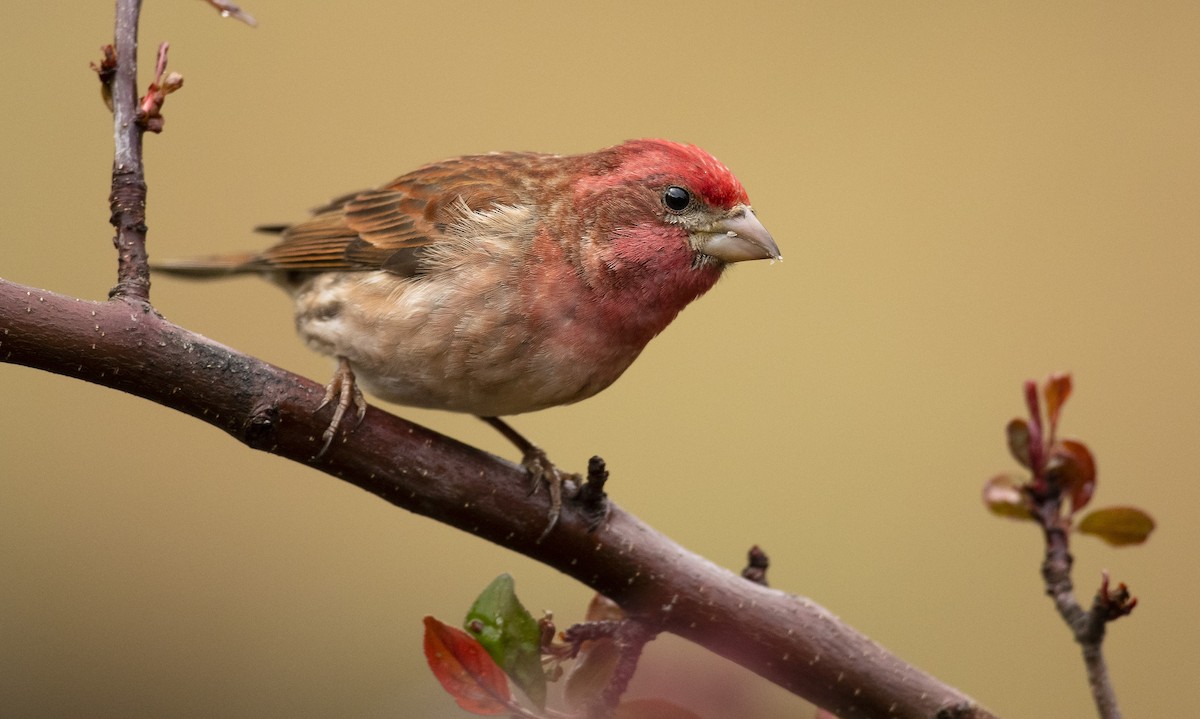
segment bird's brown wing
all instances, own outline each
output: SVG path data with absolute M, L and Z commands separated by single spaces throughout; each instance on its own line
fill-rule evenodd
M 464 205 L 473 210 L 486 210 L 496 206 L 520 204 L 523 200 L 521 180 L 532 166 L 546 163 L 551 156 L 522 153 L 506 153 L 455 159 L 421 168 L 379 188 L 342 197 L 319 209 L 310 219 L 292 226 L 259 228 L 281 234 L 282 241 L 258 255 L 250 264 L 257 270 L 314 271 L 345 270 L 384 270 L 408 277 L 419 272 L 422 253 L 445 237 L 445 229 Z

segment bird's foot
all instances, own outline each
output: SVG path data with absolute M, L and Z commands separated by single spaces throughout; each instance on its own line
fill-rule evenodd
M 327 452 L 346 413 L 352 407 L 356 407 L 357 421 L 351 431 L 362 422 L 367 406 L 365 399 L 355 380 L 349 361 L 343 357 L 339 357 L 337 368 L 330 382 L 326 385 L 324 398 L 315 410 L 318 412 L 327 406 L 336 398 L 337 400 L 330 423 L 322 435 L 323 446 L 313 459 L 319 459 Z
M 531 445 L 525 449 L 522 464 L 529 476 L 529 495 L 536 494 L 541 485 L 545 484 L 549 493 L 550 503 L 548 514 L 548 523 L 537 541 L 539 543 L 545 539 L 557 524 L 562 511 L 564 496 L 564 491 L 568 492 L 567 497 L 573 497 L 578 491 L 581 481 L 580 475 L 562 471 L 553 464 L 543 450 Z
M 578 494 L 582 485 L 581 477 L 577 474 L 562 472 L 550 461 L 544 450 L 540 449 L 500 418 L 492 416 L 480 416 L 480 418 L 501 433 L 521 451 L 523 456 L 522 463 L 530 479 L 530 495 L 535 494 L 542 484 L 546 484 L 550 497 L 550 505 L 548 513 L 548 524 L 538 539 L 539 543 L 545 539 L 557 524 L 563 508 L 564 498 L 572 499 Z M 593 521 L 589 523 L 589 532 L 603 522 L 603 515 L 597 523 L 593 516 Z

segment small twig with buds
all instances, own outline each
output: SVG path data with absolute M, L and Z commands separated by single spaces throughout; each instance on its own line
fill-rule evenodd
M 137 122 L 145 130 L 156 133 L 161 133 L 165 120 L 161 113 L 166 96 L 180 89 L 183 83 L 183 77 L 179 74 L 174 72 L 166 74 L 169 47 L 169 43 L 163 42 L 159 47 L 157 56 L 155 80 L 150 84 L 146 95 L 142 97 L 139 103 L 137 114 Z
M 118 0 L 113 46 L 104 48 L 104 56 L 98 69 L 101 81 L 109 90 L 103 94 L 113 111 L 115 146 L 110 199 L 111 222 L 117 231 L 113 241 L 118 253 L 118 283 L 110 292 L 110 297 L 145 303 L 149 300 L 149 269 L 146 251 L 146 187 L 142 157 L 142 140 L 144 128 L 138 117 L 137 84 L 137 37 L 141 0 Z
M 635 619 L 626 618 L 621 620 L 609 620 L 591 621 L 573 625 L 563 632 L 563 639 L 577 650 L 584 642 L 607 639 L 613 642 L 617 650 L 617 662 L 606 685 L 595 702 L 588 707 L 588 719 L 606 719 L 612 716 L 634 673 L 645 645 L 657 636 L 658 631 L 646 623 Z
M 1032 476 L 1023 482 L 1008 473 L 995 476 L 984 487 L 984 500 L 990 510 L 1004 517 L 1033 520 L 1041 528 L 1045 541 L 1045 552 L 1041 570 L 1046 590 L 1082 651 L 1089 683 L 1101 719 L 1116 719 L 1121 716 L 1101 649 L 1107 623 L 1130 613 L 1137 603 L 1123 583 L 1111 590 L 1107 571 L 1103 574 L 1101 585 L 1090 610 L 1085 611 L 1074 596 L 1071 572 L 1073 561 L 1068 541 L 1071 530 L 1094 534 L 1115 546 L 1143 543 L 1155 526 L 1149 515 L 1134 507 L 1113 507 L 1092 511 L 1076 524 L 1075 515 L 1090 502 L 1096 486 L 1095 460 L 1083 442 L 1057 437 L 1058 419 L 1072 388 L 1070 375 L 1052 375 L 1042 388 L 1046 406 L 1045 426 L 1037 383 L 1027 380 L 1023 388 L 1029 419 L 1014 419 L 1007 425 L 1008 445 L 1013 456 Z
M 91 63 L 91 67 L 97 74 L 101 84 L 101 96 L 108 110 L 113 112 L 112 84 L 116 76 L 117 59 L 114 46 L 111 44 L 100 47 L 103 56 L 99 64 Z

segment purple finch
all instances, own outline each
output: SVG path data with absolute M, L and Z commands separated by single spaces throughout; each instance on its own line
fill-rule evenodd
M 544 473 L 552 480 L 552 527 L 561 501 L 561 477 L 541 452 L 496 418 L 584 400 L 610 385 L 682 308 L 712 287 L 730 262 L 781 258 L 777 245 L 752 211 L 745 189 L 726 167 L 698 147 L 661 140 L 639 140 L 574 157 L 532 153 L 497 153 L 456 158 L 422 167 L 377 189 L 346 195 L 315 211 L 312 218 L 294 225 L 260 228 L 281 235 L 281 241 L 262 252 L 170 262 L 156 269 L 199 278 L 251 272 L 269 277 L 294 295 L 297 331 L 311 348 L 338 359 L 338 371 L 327 389 L 326 403 L 338 399 L 324 443 L 327 449 L 346 410 L 357 403 L 360 418 L 366 407 L 354 381 L 379 398 L 405 405 L 470 413 L 487 419 L 520 447 L 536 484 Z

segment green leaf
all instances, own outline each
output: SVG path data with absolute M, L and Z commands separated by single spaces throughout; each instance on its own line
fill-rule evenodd
M 1024 419 L 1015 418 L 1007 424 L 1006 433 L 1009 449 L 1012 455 L 1023 467 L 1031 468 L 1030 451 L 1030 445 L 1031 437 L 1029 425 Z
M 986 482 L 983 488 L 982 498 L 989 511 L 999 516 L 1017 519 L 1031 519 L 1032 515 L 1029 509 L 1026 495 L 1022 490 L 1023 484 L 1019 478 L 1010 474 L 1001 474 L 993 477 Z
M 1112 546 L 1124 546 L 1144 543 L 1155 527 L 1155 522 L 1149 514 L 1135 507 L 1119 506 L 1095 510 L 1084 517 L 1077 528 L 1080 533 L 1095 535 Z
M 541 663 L 541 633 L 537 622 L 515 595 L 513 578 L 506 573 L 500 575 L 479 595 L 464 621 L 464 628 L 477 639 L 495 661 L 539 709 L 544 709 L 546 698 L 546 680 Z

